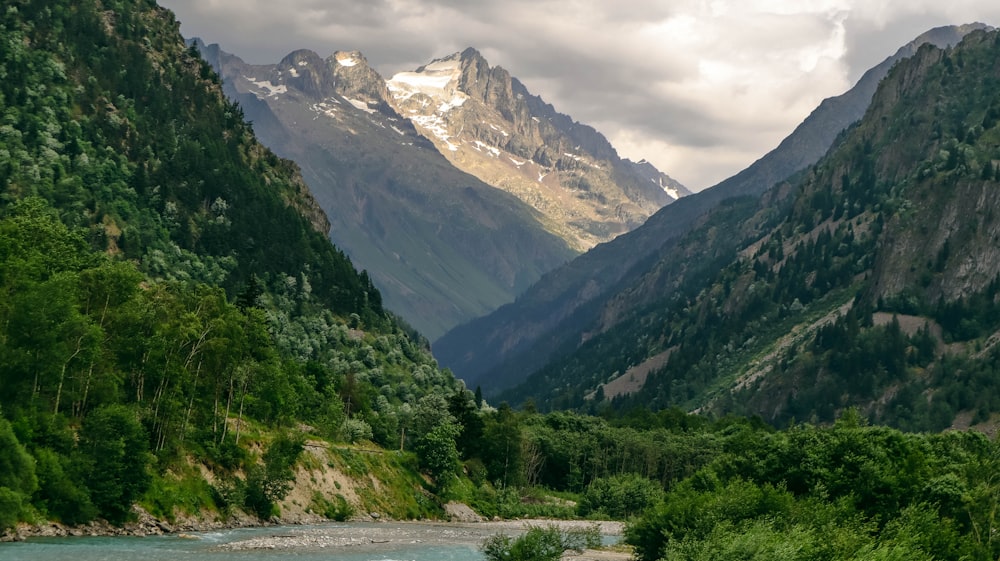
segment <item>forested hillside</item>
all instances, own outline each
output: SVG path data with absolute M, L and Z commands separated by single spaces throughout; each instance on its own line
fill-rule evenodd
M 290 470 L 307 439 L 343 442 L 370 439 L 390 446 L 412 448 L 425 433 L 408 427 L 420 399 L 462 391 L 450 373 L 440 371 L 420 338 L 385 311 L 367 273 L 361 272 L 326 238 L 327 220 L 309 195 L 294 165 L 275 156 L 257 142 L 239 107 L 226 101 L 215 73 L 181 38 L 174 16 L 151 1 L 13 1 L 0 12 L 0 312 L 0 528 L 19 520 L 81 523 L 99 516 L 117 524 L 130 517 L 132 504 L 137 501 L 169 518 L 178 513 L 242 508 L 266 519 L 287 488 Z M 198 465 L 214 473 L 214 487 L 201 477 Z
M 583 343 L 628 318 L 628 310 L 649 305 L 665 295 L 658 287 L 646 293 L 632 290 L 650 268 L 673 270 L 685 267 L 689 261 L 700 261 L 677 247 L 683 237 L 702 227 L 709 213 L 725 200 L 737 197 L 760 198 L 768 189 L 816 164 L 834 144 L 842 131 L 863 118 L 879 83 L 896 61 L 912 56 L 926 42 L 943 48 L 957 44 L 966 33 L 988 27 L 981 23 L 929 29 L 865 74 L 858 83 L 844 94 L 824 100 L 782 143 L 744 170 L 714 186 L 684 198 L 660 210 L 638 228 L 593 249 L 544 276 L 514 302 L 455 329 L 434 342 L 435 356 L 471 386 L 480 385 L 490 396 L 523 382 L 529 375 L 555 359 L 573 352 Z M 700 269 L 705 260 L 694 265 Z
M 996 32 L 976 31 L 953 49 L 922 48 L 913 58 L 899 63 L 882 83 L 864 120 L 846 132 L 827 156 L 801 177 L 789 179 L 759 199 L 734 199 L 719 208 L 632 284 L 622 288 L 607 309 L 629 319 L 591 339 L 567 359 L 547 366 L 510 397 L 521 400 L 533 395 L 541 407 L 627 408 L 640 404 L 657 408 L 675 405 L 705 411 L 754 414 L 781 425 L 796 420 L 830 421 L 845 407 L 856 406 L 872 420 L 921 431 L 989 422 L 1000 409 L 995 381 L 998 277 L 1000 264 L 996 251 L 1000 130 L 997 126 L 1000 40 Z M 629 309 L 629 299 L 648 303 Z

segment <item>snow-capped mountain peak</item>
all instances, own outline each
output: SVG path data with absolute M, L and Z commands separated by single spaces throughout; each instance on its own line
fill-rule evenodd
M 500 66 L 491 67 L 477 50 L 470 48 L 433 61 L 412 71 L 398 73 L 386 82 L 394 108 L 432 142 L 457 167 L 522 199 L 546 216 L 551 229 L 577 249 L 584 250 L 639 225 L 654 211 L 677 198 L 662 185 L 625 165 L 609 142 L 597 131 L 555 111 Z

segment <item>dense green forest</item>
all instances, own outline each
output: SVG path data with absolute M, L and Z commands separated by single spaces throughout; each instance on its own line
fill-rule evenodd
M 847 409 L 833 425 L 794 424 L 780 431 L 758 419 L 731 417 L 711 419 L 672 408 L 653 412 L 643 407 L 605 418 L 562 412 L 549 413 L 515 412 L 503 406 L 494 411 L 479 411 L 463 400 L 451 400 L 449 409 L 461 426 L 458 432 L 464 476 L 441 493 L 467 502 L 488 515 L 611 518 L 628 520 L 626 542 L 634 547 L 638 560 L 781 559 L 823 560 L 864 559 L 996 559 L 1000 552 L 994 529 L 1000 500 L 1000 483 L 996 479 L 1000 450 L 994 440 L 978 432 L 911 433 L 867 424 L 856 409 Z M 552 500 L 552 496 L 571 497 L 576 504 Z
M 327 223 L 290 162 L 280 160 L 257 143 L 238 106 L 226 102 L 215 74 L 182 39 L 172 14 L 150 2 L 14 2 L 0 12 L 0 246 L 0 466 L 0 527 L 20 520 L 78 523 L 101 517 L 117 524 L 130 517 L 133 501 L 172 514 L 171 501 L 187 501 L 186 508 L 226 509 L 231 503 L 266 518 L 286 487 L 291 467 L 307 436 L 345 442 L 371 438 L 388 446 L 416 447 L 423 433 L 407 429 L 422 397 L 450 395 L 460 388 L 453 376 L 438 369 L 423 340 L 382 308 L 379 292 L 326 237 Z M 229 487 L 201 490 L 185 500 L 169 485 L 176 473 L 189 471 L 192 461 L 210 466 Z

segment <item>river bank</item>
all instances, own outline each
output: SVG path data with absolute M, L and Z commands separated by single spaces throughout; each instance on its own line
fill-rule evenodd
M 22 541 L 33 537 L 110 536 L 132 536 L 137 537 L 174 534 L 182 535 L 238 528 L 255 528 L 307 526 L 330 524 L 329 528 L 312 529 L 255 539 L 265 548 L 295 547 L 296 540 L 308 542 L 317 535 L 325 532 L 336 540 L 341 531 L 332 522 L 319 516 L 307 517 L 297 515 L 288 519 L 283 518 L 267 522 L 246 515 L 230 517 L 224 520 L 189 519 L 170 522 L 155 518 L 143 509 L 135 507 L 136 520 L 117 527 L 101 520 L 78 526 L 69 526 L 54 522 L 34 525 L 21 524 L 15 529 L 0 535 L 1 542 Z M 625 525 L 615 521 L 594 521 L 539 519 L 503 520 L 473 522 L 463 521 L 410 521 L 380 520 L 378 515 L 356 518 L 351 522 L 367 524 L 371 531 L 367 533 L 354 534 L 356 545 L 364 543 L 380 543 L 387 535 L 399 540 L 416 539 L 408 527 L 440 527 L 445 540 L 461 538 L 457 541 L 479 540 L 497 532 L 520 533 L 534 526 L 556 526 L 562 529 L 577 529 L 597 525 L 602 535 L 621 536 Z M 253 543 L 241 547 L 255 548 Z
M 26 539 L 78 536 L 108 537 L 147 536 L 160 540 L 173 537 L 182 541 L 204 542 L 208 550 L 227 555 L 258 555 L 276 551 L 317 556 L 321 551 L 341 550 L 346 554 L 367 556 L 375 553 L 417 547 L 436 548 L 462 546 L 473 552 L 489 536 L 499 533 L 515 536 L 534 526 L 556 526 L 562 529 L 577 529 L 598 525 L 602 536 L 621 536 L 623 523 L 535 519 L 476 522 L 463 522 L 368 520 L 343 523 L 327 522 L 296 525 L 247 523 L 231 520 L 227 523 L 169 524 L 158 522 L 150 518 L 118 528 L 100 524 L 72 527 L 50 524 L 20 528 L 16 539 L 6 541 L 22 541 Z M 631 553 L 620 548 L 568 552 L 563 558 L 579 561 L 628 561 Z M 220 531 L 230 535 L 229 529 L 243 529 L 251 532 L 240 538 L 212 545 L 211 541 L 218 538 Z
M 300 552 L 306 550 L 349 548 L 355 550 L 390 548 L 415 544 L 430 546 L 451 546 L 464 544 L 477 549 L 487 537 L 499 533 L 517 535 L 535 526 L 555 526 L 565 530 L 586 528 L 597 525 L 603 536 L 620 536 L 624 529 L 622 523 L 605 521 L 598 522 L 537 519 L 471 523 L 453 522 L 384 522 L 287 529 L 278 534 L 258 536 L 225 544 L 217 549 L 228 552 L 273 551 Z M 619 548 L 567 552 L 563 558 L 578 561 L 628 561 L 631 557 L 630 551 Z
M 138 537 L 196 532 L 200 532 L 249 527 L 264 527 L 273 525 L 307 523 L 283 520 L 272 523 L 264 522 L 246 515 L 232 516 L 224 520 L 188 519 L 177 520 L 173 523 L 154 517 L 141 508 L 133 507 L 136 519 L 119 526 L 114 525 L 102 520 L 93 521 L 82 525 L 66 525 L 56 522 L 47 522 L 39 524 L 28 524 L 22 523 L 12 530 L 8 530 L 0 534 L 0 542 L 14 542 L 36 537 L 74 537 L 129 536 Z M 319 522 L 324 520 L 318 517 L 312 522 Z

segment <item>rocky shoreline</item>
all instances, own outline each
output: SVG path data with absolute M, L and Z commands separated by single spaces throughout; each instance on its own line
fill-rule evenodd
M 338 525 L 297 529 L 286 529 L 280 534 L 253 537 L 219 545 L 216 550 L 238 552 L 264 550 L 281 551 L 298 551 L 333 548 L 384 548 L 388 550 L 401 546 L 405 547 L 416 543 L 428 545 L 449 545 L 464 544 L 476 549 L 488 537 L 496 533 L 519 534 L 534 526 L 557 526 L 564 529 L 585 528 L 597 524 L 604 535 L 621 535 L 624 525 L 616 522 L 599 522 L 532 519 L 472 523 L 452 522 L 371 522 L 366 524 Z M 630 552 L 624 549 L 617 548 L 612 550 L 585 550 L 581 552 L 567 552 L 564 558 L 579 561 L 625 561 L 630 558 Z
M 295 524 L 290 521 L 282 521 L 274 523 L 267 523 L 248 516 L 233 516 L 225 520 L 206 520 L 200 519 L 180 520 L 174 523 L 159 519 L 140 508 L 133 507 L 136 519 L 119 526 L 114 525 L 104 520 L 93 521 L 87 524 L 72 526 L 54 522 L 48 522 L 40 524 L 20 524 L 12 530 L 8 530 L 0 534 L 0 542 L 13 542 L 35 537 L 106 536 L 144 536 L 176 534 L 248 527 L 259 527 L 277 524 Z
M 84 525 L 70 526 L 54 522 L 39 524 L 20 524 L 14 529 L 0 534 L 0 542 L 14 542 L 36 537 L 105 536 L 150 536 L 175 534 L 179 535 L 238 528 L 289 526 L 330 523 L 328 519 L 317 516 L 297 516 L 264 521 L 245 515 L 235 515 L 223 520 L 209 520 L 194 518 L 178 520 L 173 523 L 156 518 L 142 508 L 134 507 L 135 520 L 117 527 L 105 521 L 95 521 Z M 442 526 L 443 541 L 467 541 L 461 536 L 468 536 L 480 540 L 487 535 L 499 532 L 519 533 L 532 526 L 555 525 L 565 529 L 587 527 L 597 523 L 604 535 L 622 535 L 624 525 L 620 522 L 606 521 L 599 522 L 545 519 L 474 521 L 453 515 L 451 522 L 433 521 L 405 521 L 383 520 L 376 512 L 364 517 L 356 518 L 351 522 L 373 522 L 373 528 L 378 528 L 378 537 L 359 536 L 355 533 L 353 543 L 349 537 L 343 545 L 356 545 L 382 543 L 387 527 L 405 528 L 409 525 Z M 325 532 L 329 533 L 332 529 L 310 530 L 266 538 L 271 545 L 284 543 L 283 538 L 304 536 L 307 541 Z M 395 532 L 406 534 L 403 529 Z
M 534 526 L 557 526 L 564 529 L 586 528 L 597 524 L 604 535 L 622 535 L 625 526 L 620 522 L 535 519 L 472 522 L 412 521 L 395 521 L 372 517 L 352 521 L 349 525 L 318 518 L 314 520 L 279 520 L 263 523 L 256 519 L 235 517 L 224 521 L 184 521 L 171 524 L 157 519 L 144 511 L 137 510 L 137 521 L 118 527 L 104 522 L 72 527 L 54 523 L 38 525 L 23 525 L 1 537 L 3 541 L 19 541 L 35 537 L 89 536 L 138 536 L 173 535 L 180 539 L 200 539 L 198 533 L 237 528 L 258 528 L 275 527 L 275 534 L 257 536 L 221 544 L 213 548 L 218 551 L 240 552 L 269 550 L 282 551 L 353 548 L 392 548 L 417 543 L 432 545 L 466 544 L 471 548 L 477 548 L 486 537 L 498 533 L 519 534 Z M 574 561 L 628 561 L 632 554 L 627 548 L 615 547 L 608 549 L 567 552 L 562 559 Z

